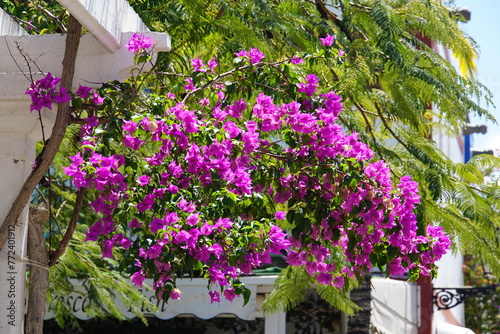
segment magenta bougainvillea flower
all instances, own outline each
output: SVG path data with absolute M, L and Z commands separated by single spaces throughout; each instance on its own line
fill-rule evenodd
M 234 54 L 238 57 L 240 57 L 245 58 L 249 60 L 251 64 L 257 64 L 266 56 L 257 48 L 250 48 L 248 52 L 246 50 L 242 50 L 239 52 Z
M 215 302 L 219 303 L 221 302 L 220 297 L 220 293 L 216 291 L 209 291 L 209 295 L 211 299 L 211 304 Z
M 303 59 L 297 56 L 296 56 L 292 58 L 291 58 L 290 62 L 293 64 L 297 65 L 303 63 L 304 61 Z
M 90 87 L 83 86 L 79 85 L 79 87 L 75 94 L 83 98 L 85 98 L 89 97 L 90 92 L 92 88 Z
M 124 46 L 128 48 L 128 51 L 132 53 L 136 53 L 141 52 L 147 50 L 152 46 L 154 45 L 154 43 L 151 39 L 150 37 L 147 37 L 143 34 L 134 33 L 132 37 Z
M 70 101 L 71 97 L 67 91 L 64 87 L 59 87 L 57 90 L 57 86 L 61 79 L 54 76 L 50 72 L 42 78 L 32 83 L 28 89 L 26 90 L 26 94 L 30 95 L 32 102 L 30 106 L 30 112 L 39 111 L 44 107 L 52 110 L 52 103 L 62 103 Z
M 322 45 L 326 46 L 330 46 L 334 43 L 335 39 L 335 37 L 328 34 L 327 35 L 325 38 L 320 38 Z

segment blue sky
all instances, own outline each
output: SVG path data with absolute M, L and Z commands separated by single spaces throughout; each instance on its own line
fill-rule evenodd
M 471 20 L 461 26 L 477 43 L 480 49 L 479 58 L 477 62 L 478 71 L 477 78 L 482 84 L 489 88 L 493 95 L 493 101 L 496 107 L 490 106 L 488 109 L 500 123 L 500 45 L 498 36 L 500 32 L 500 1 L 496 0 L 455 0 L 455 4 L 459 7 L 467 7 L 471 12 Z M 486 134 L 474 134 L 472 140 L 472 148 L 479 150 L 500 150 L 500 126 L 489 123 L 477 118 L 472 118 L 471 121 L 474 125 L 487 124 L 488 130 Z

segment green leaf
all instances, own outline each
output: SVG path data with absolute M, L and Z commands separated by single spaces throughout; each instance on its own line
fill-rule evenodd
M 242 290 L 242 294 L 244 298 L 244 302 L 243 306 L 247 305 L 248 301 L 249 302 L 251 295 L 251 290 L 245 287 Z

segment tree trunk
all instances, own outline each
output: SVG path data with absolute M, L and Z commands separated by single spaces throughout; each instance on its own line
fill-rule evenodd
M 44 236 L 44 224 L 49 220 L 49 210 L 45 207 L 31 207 L 30 210 L 28 232 L 28 255 L 30 262 L 30 269 L 28 299 L 25 326 L 25 334 L 43 334 L 43 324 L 46 306 L 46 294 L 48 289 L 49 269 L 48 265 L 49 259 Z

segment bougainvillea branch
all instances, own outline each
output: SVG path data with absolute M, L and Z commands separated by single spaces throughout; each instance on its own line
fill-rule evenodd
M 65 251 L 72 237 L 75 230 L 76 226 L 81 210 L 85 193 L 85 189 L 81 188 L 76 194 L 75 203 L 71 217 L 66 231 L 58 246 L 55 250 L 50 256 L 49 267 L 55 265 L 60 257 Z
M 342 99 L 334 92 L 323 89 L 320 78 L 306 72 L 303 59 L 297 56 L 272 64 L 264 63 L 265 56 L 257 49 L 237 51 L 235 61 L 242 63 L 220 75 L 214 74 L 217 60 L 192 59 L 193 71 L 189 77 L 171 76 L 166 80 L 176 92 L 164 91 L 159 94 L 147 90 L 131 97 L 142 101 L 126 101 L 125 94 L 133 83 L 147 81 L 139 73 L 121 88 L 113 85 L 103 87 L 98 95 L 103 96 L 105 107 L 86 117 L 80 133 L 81 151 L 71 157 L 71 164 L 64 169 L 78 190 L 87 189 L 95 198 L 89 205 L 98 215 L 98 220 L 90 223 L 87 240 L 101 244 L 103 257 L 113 257 L 114 252 L 125 251 L 130 261 L 122 265 L 136 285 L 142 285 L 146 278 L 153 278 L 153 287 L 164 300 L 182 298 L 175 281 L 179 278 L 196 275 L 207 279 L 212 302 L 220 302 L 221 295 L 230 301 L 241 295 L 248 301 L 249 292 L 239 278 L 270 262 L 272 256 L 283 256 L 289 265 L 303 268 L 316 283 L 343 288 L 346 278 L 357 277 L 377 266 L 388 275 L 397 275 L 409 270 L 412 278 L 435 273 L 435 263 L 449 248 L 450 240 L 440 227 L 427 226 L 425 234 L 419 236 L 415 208 L 419 204 L 418 185 L 407 175 L 393 182 L 389 168 L 383 161 L 373 161 L 373 151 L 353 133 L 347 133 L 336 122 L 342 109 Z M 135 34 L 129 44 L 138 63 L 146 61 L 151 42 Z M 97 94 L 83 88 L 76 95 L 81 104 Z M 327 36 L 322 43 L 325 48 L 331 47 L 335 37 Z

